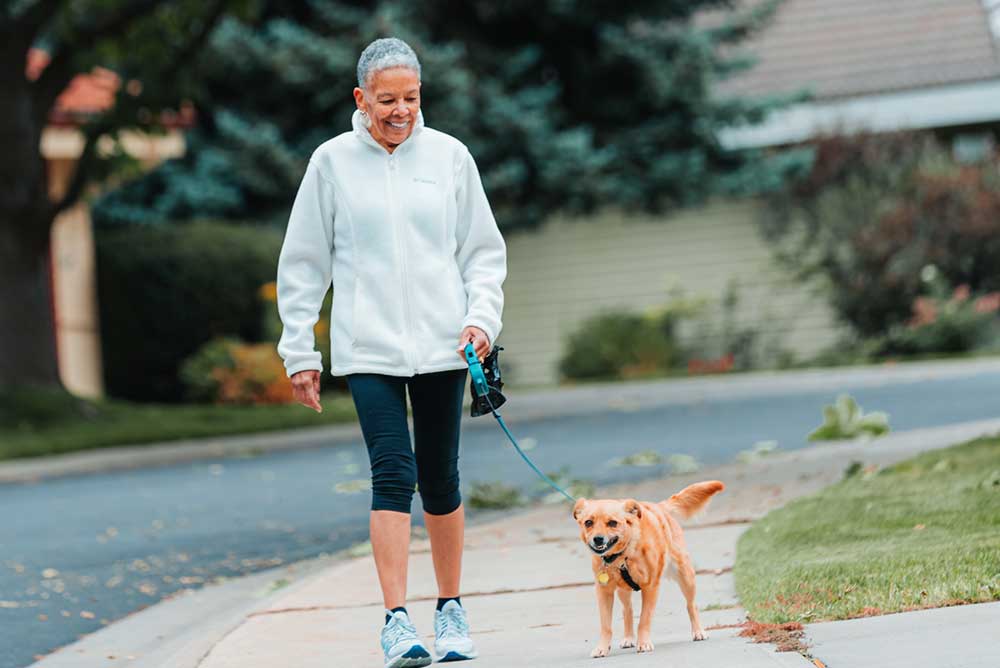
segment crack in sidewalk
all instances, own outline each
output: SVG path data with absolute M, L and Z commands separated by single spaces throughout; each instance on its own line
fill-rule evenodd
M 594 586 L 594 580 L 536 587 L 500 589 L 498 590 L 463 593 L 462 598 L 482 597 L 521 593 L 528 593 Z M 259 611 L 248 614 L 246 618 L 279 614 L 365 608 L 379 605 L 378 601 L 364 603 L 341 605 L 323 605 L 281 608 L 272 610 Z M 723 568 L 711 569 L 699 569 L 695 571 L 697 575 L 711 575 L 718 576 L 732 571 L 732 565 Z M 408 598 L 408 602 L 437 601 L 437 595 Z

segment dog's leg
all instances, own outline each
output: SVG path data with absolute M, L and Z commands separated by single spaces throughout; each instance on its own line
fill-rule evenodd
M 642 600 L 642 605 L 638 627 L 638 637 L 637 652 L 646 652 L 653 651 L 654 647 L 650 637 L 651 625 L 652 618 L 654 614 L 658 596 L 658 592 L 661 580 L 657 577 L 649 587 L 645 587 L 641 590 Z
M 678 559 L 678 583 L 685 598 L 692 631 L 693 641 L 707 640 L 707 636 L 702 628 L 695 600 L 696 586 L 696 574 L 689 557 L 685 554 Z
M 600 638 L 598 643 L 593 650 L 591 654 L 592 658 L 606 657 L 610 652 L 610 648 L 612 636 L 612 617 L 614 598 L 614 590 L 613 586 L 597 584 L 595 585 L 600 618 Z
M 620 644 L 620 648 L 631 648 L 636 646 L 635 642 L 634 627 L 634 615 L 632 603 L 632 591 L 619 588 L 617 590 L 618 597 L 623 607 L 624 631 L 624 637 Z

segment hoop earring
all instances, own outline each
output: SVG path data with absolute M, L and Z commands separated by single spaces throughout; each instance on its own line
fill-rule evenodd
M 370 128 L 371 124 L 371 120 L 365 111 L 359 109 L 363 125 L 367 128 Z

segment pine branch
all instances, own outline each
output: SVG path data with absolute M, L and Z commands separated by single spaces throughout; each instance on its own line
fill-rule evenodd
M 190 61 L 203 46 L 223 15 L 229 3 L 228 0 L 217 0 L 208 13 L 200 30 L 186 45 L 179 49 L 176 57 L 172 59 L 171 63 L 164 71 L 164 78 L 169 79 L 175 75 L 183 65 Z

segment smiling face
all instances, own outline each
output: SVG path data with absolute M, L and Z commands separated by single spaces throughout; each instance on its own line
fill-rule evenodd
M 420 106 L 420 82 L 416 72 L 408 67 L 393 67 L 377 71 L 370 76 L 365 89 L 355 87 L 354 95 L 358 108 L 366 112 L 371 121 L 369 130 L 373 138 L 381 145 L 391 152 L 411 134 Z
M 641 509 L 636 500 L 597 500 L 579 499 L 574 507 L 573 514 L 581 528 L 581 538 L 591 551 L 598 555 L 618 553 L 626 548 L 638 534 Z

